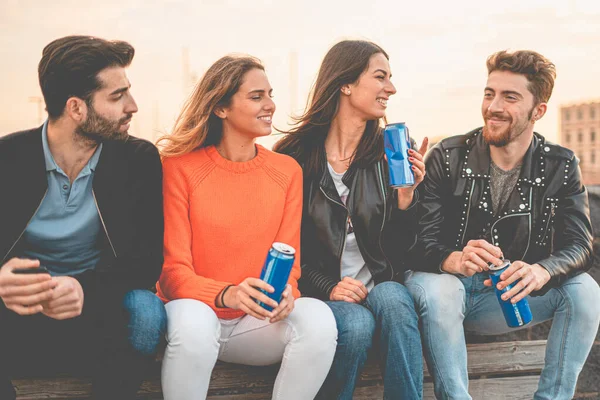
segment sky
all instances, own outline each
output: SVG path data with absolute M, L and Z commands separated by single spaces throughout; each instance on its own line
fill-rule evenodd
M 37 79 L 37 67 L 43 47 L 55 38 L 72 34 L 85 34 L 129 41 L 136 49 L 136 55 L 128 73 L 139 109 L 129 133 L 154 141 L 169 131 L 192 87 L 190 75 L 199 77 L 217 59 L 229 53 L 247 53 L 258 57 L 263 61 L 274 92 L 277 109 L 273 125 L 286 129 L 292 116 L 301 113 L 323 56 L 334 43 L 347 38 L 371 40 L 383 47 L 389 55 L 393 81 L 399 92 L 388 101 L 387 117 L 390 122 L 405 121 L 416 139 L 464 133 L 482 124 L 480 106 L 487 75 L 485 64 L 486 57 L 499 50 L 531 49 L 540 52 L 556 64 L 558 76 L 546 116 L 536 124 L 536 130 L 556 142 L 559 123 L 558 106 L 600 98 L 600 0 L 505 0 L 497 2 L 470 0 L 439 2 L 392 0 L 152 0 L 76 0 L 0 0 L 0 135 L 36 126 L 40 118 L 35 98 L 41 96 Z M 184 79 L 183 52 L 188 53 L 190 74 Z M 266 146 L 276 141 L 275 137 L 261 140 Z

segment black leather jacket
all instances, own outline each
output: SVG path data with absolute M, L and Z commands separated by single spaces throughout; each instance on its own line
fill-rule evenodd
M 430 272 L 439 272 L 442 263 L 451 252 L 463 249 L 469 240 L 483 238 L 501 248 L 506 259 L 521 260 L 531 264 L 537 263 L 547 269 L 553 279 L 542 289 L 534 294 L 542 294 L 550 288 L 558 285 L 569 277 L 582 272 L 589 268 L 592 252 L 592 235 L 587 192 L 582 183 L 577 159 L 572 151 L 546 141 L 544 137 L 535 133 L 524 159 L 519 179 L 505 206 L 496 218 L 493 214 L 491 202 L 489 173 L 490 163 L 489 149 L 479 128 L 464 135 L 444 139 L 430 151 L 426 161 L 426 179 L 420 187 L 421 199 L 419 206 L 419 244 L 413 249 L 419 262 L 412 265 L 415 269 Z
M 404 211 L 397 208 L 396 191 L 389 187 L 387 163 L 383 159 L 365 168 L 351 166 L 344 176 L 343 181 L 350 190 L 346 207 L 341 201 L 332 178 L 325 165 L 320 179 L 304 178 L 304 196 L 302 226 L 302 275 L 298 285 L 303 295 L 328 300 L 330 292 L 341 279 L 341 256 L 344 248 L 347 232 L 347 217 L 351 218 L 359 249 L 373 277 L 375 284 L 386 281 L 395 280 L 402 283 L 405 269 L 402 260 L 405 253 L 416 241 L 416 203 L 419 195 L 415 190 L 415 198 L 409 208 Z

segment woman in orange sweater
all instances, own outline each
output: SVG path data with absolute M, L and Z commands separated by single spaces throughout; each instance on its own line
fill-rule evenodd
M 159 296 L 165 301 L 168 318 L 167 348 L 163 362 L 162 383 L 165 400 L 206 398 L 212 370 L 217 360 L 250 365 L 266 365 L 282 362 L 273 393 L 273 399 L 313 399 L 328 373 L 335 352 L 337 331 L 333 314 L 325 303 L 315 299 L 301 298 L 297 286 L 300 275 L 300 229 L 302 210 L 302 172 L 300 166 L 290 157 L 274 153 L 255 143 L 257 137 L 269 135 L 275 106 L 270 85 L 261 62 L 254 58 L 225 56 L 212 65 L 198 84 L 179 117 L 172 134 L 161 139 L 165 145 L 162 149 L 164 178 L 163 186 L 165 219 L 164 266 L 157 288 Z M 285 242 L 296 249 L 296 256 L 288 284 L 279 303 L 274 302 L 257 289 L 274 290 L 258 277 L 268 252 L 273 242 Z M 274 307 L 269 312 L 254 301 L 259 300 Z

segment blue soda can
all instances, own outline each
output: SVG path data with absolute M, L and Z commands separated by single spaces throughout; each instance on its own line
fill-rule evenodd
M 409 133 L 404 122 L 385 125 L 384 134 L 384 148 L 389 168 L 389 185 L 394 188 L 409 187 L 414 185 L 415 181 L 414 174 L 411 168 L 412 164 L 408 161 L 408 151 L 411 147 Z
M 504 270 L 510 266 L 511 264 L 509 260 L 504 260 L 504 263 L 500 266 L 490 265 L 489 275 L 494 286 L 497 297 L 505 318 L 506 322 L 509 327 L 521 327 L 528 324 L 532 319 L 532 314 L 526 297 L 513 305 L 509 299 L 505 301 L 501 299 L 501 295 L 511 289 L 518 281 L 516 281 L 506 287 L 502 290 L 498 290 L 496 286 L 500 281 L 500 276 Z
M 261 274 L 260 279 L 271 285 L 275 290 L 272 294 L 260 289 L 260 291 L 264 293 L 270 298 L 279 303 L 283 292 L 287 284 L 291 271 L 295 257 L 295 250 L 292 246 L 278 242 L 274 242 L 267 255 Z M 274 309 L 260 301 L 256 302 L 268 311 L 272 311 Z

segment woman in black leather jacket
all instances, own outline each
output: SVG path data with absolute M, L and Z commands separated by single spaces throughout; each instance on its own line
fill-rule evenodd
M 418 399 L 422 397 L 422 355 L 417 316 L 409 293 L 401 283 L 404 270 L 399 258 L 415 242 L 413 205 L 419 200 L 415 188 L 424 178 L 423 154 L 428 144 L 425 140 L 420 151 L 408 150 L 417 182 L 413 188 L 395 189 L 389 187 L 381 127 L 389 97 L 397 92 L 391 79 L 388 55 L 378 46 L 368 41 L 341 41 L 331 48 L 322 62 L 307 110 L 293 130 L 275 146 L 275 150 L 293 156 L 304 170 L 304 199 L 302 225 L 302 274 L 300 285 L 303 295 L 325 299 L 335 315 L 338 329 L 338 345 L 332 369 L 320 393 L 321 398 L 351 399 L 355 385 L 373 342 L 378 344 L 386 399 Z

